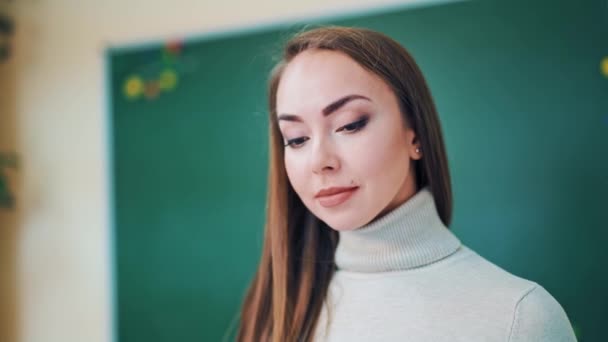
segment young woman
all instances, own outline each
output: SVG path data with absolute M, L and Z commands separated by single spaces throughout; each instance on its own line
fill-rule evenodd
M 558 302 L 540 285 L 513 275 L 492 264 L 465 246 L 448 229 L 451 217 L 452 195 L 446 154 L 439 121 L 431 95 L 421 72 L 408 52 L 391 38 L 371 30 L 339 27 L 326 27 L 299 33 L 286 44 L 282 61 L 274 69 L 269 83 L 270 157 L 265 238 L 260 265 L 243 304 L 238 341 L 576 341 L 569 320 Z

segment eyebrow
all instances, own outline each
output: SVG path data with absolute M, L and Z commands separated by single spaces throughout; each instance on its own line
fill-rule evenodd
M 333 102 L 325 107 L 322 111 L 323 116 L 326 117 L 335 112 L 342 107 L 348 103 L 354 100 L 361 99 L 366 100 L 372 102 L 369 98 L 362 95 L 352 94 L 353 95 L 348 95 L 341 98 Z M 297 122 L 303 122 L 300 116 L 292 114 L 278 114 L 278 120 L 290 121 Z

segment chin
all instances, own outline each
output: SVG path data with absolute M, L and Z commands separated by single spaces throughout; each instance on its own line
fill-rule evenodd
M 311 213 L 332 229 L 338 231 L 348 231 L 355 230 L 369 223 L 374 217 L 373 213 L 368 212 L 368 210 L 363 209 L 361 205 L 357 203 L 345 203 L 342 207 L 328 208 L 324 208 L 313 200 L 305 204 Z
M 355 230 L 365 225 L 369 221 L 362 218 L 353 219 L 354 214 L 344 213 L 333 215 L 325 215 L 317 216 L 332 229 L 338 231 L 346 231 Z
M 337 225 L 333 226 L 328 224 L 328 226 L 332 229 L 336 231 L 350 231 L 355 230 L 359 228 L 359 226 L 345 225 Z

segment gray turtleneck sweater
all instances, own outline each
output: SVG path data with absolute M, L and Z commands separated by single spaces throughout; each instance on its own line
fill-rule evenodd
M 352 231 L 342 231 L 335 256 L 337 270 L 330 284 L 325 304 L 320 314 L 314 340 L 346 342 L 369 341 L 528 341 L 541 342 L 577 341 L 566 314 L 558 302 L 539 284 L 513 275 L 486 260 L 464 245 L 445 226 L 439 218 L 431 192 L 425 187 L 400 206 L 372 223 Z

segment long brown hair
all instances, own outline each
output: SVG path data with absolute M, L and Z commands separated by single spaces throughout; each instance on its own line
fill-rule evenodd
M 338 234 L 308 211 L 289 183 L 284 165 L 284 147 L 276 116 L 276 93 L 285 66 L 299 53 L 308 49 L 321 49 L 337 51 L 346 54 L 367 70 L 381 77 L 396 95 L 406 124 L 413 129 L 419 140 L 424 157 L 415 163 L 417 189 L 428 186 L 434 197 L 439 216 L 447 227 L 450 223 L 452 207 L 452 194 L 446 154 L 439 121 L 435 106 L 423 75 L 411 55 L 398 43 L 384 34 L 366 29 L 331 26 L 318 28 L 298 33 L 286 43 L 281 60 L 272 71 L 269 83 L 268 105 L 269 109 L 270 160 L 269 167 L 265 235 L 259 267 L 246 296 L 242 308 L 237 341 L 308 341 L 312 338 L 316 323 L 323 304 L 330 281 L 335 271 L 334 254 L 338 241 Z

